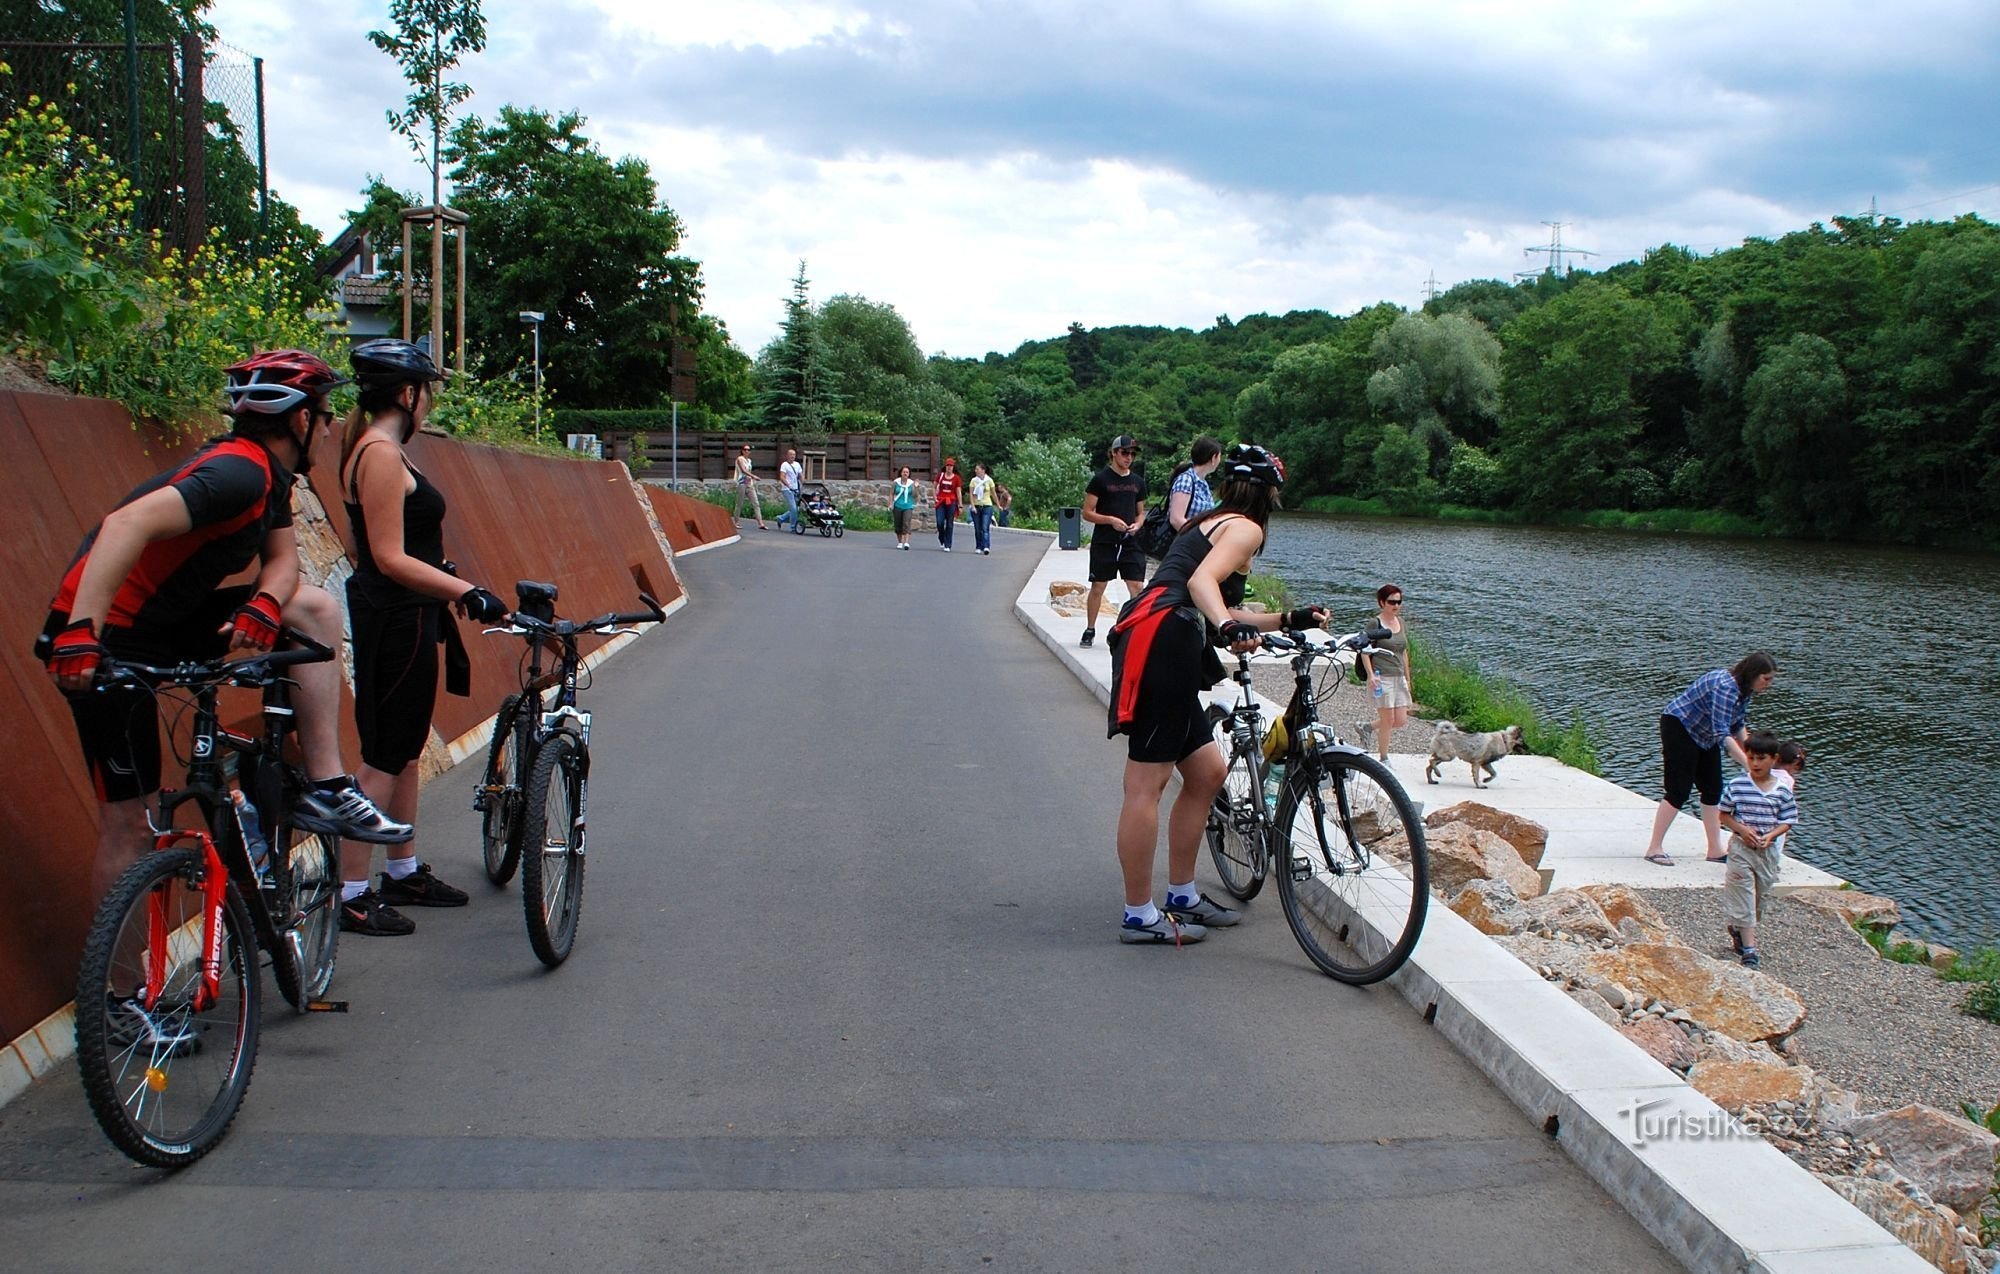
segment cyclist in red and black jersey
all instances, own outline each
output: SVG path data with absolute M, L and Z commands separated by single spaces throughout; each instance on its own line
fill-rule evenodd
M 1109 733 L 1128 735 L 1128 755 L 1116 844 L 1126 894 L 1120 942 L 1183 944 L 1203 939 L 1208 928 L 1235 925 L 1240 913 L 1209 898 L 1194 883 L 1196 860 L 1212 800 L 1224 781 L 1226 768 L 1201 702 L 1201 693 L 1221 678 L 1221 663 L 1207 652 L 1212 643 L 1242 654 L 1256 648 L 1263 632 L 1322 626 L 1326 610 L 1303 606 L 1284 615 L 1244 609 L 1245 582 L 1252 560 L 1264 545 L 1268 522 L 1284 482 L 1283 462 L 1261 447 L 1239 443 L 1223 461 L 1220 505 L 1186 524 L 1148 586 L 1124 607 L 1111 635 L 1112 675 Z M 1168 817 L 1168 890 L 1164 907 L 1153 905 L 1152 890 L 1161 796 L 1176 769 L 1183 782 Z
M 70 701 L 88 767 L 102 808 L 92 896 L 99 897 L 147 844 L 146 798 L 160 786 L 161 750 L 153 696 L 134 687 L 91 688 L 104 655 L 157 664 L 214 657 L 232 650 L 268 650 L 284 624 L 332 646 L 341 640 L 343 620 L 332 596 L 300 581 L 290 502 L 294 475 L 309 470 L 312 444 L 333 420 L 324 395 L 343 382 L 324 361 L 306 351 L 286 350 L 257 355 L 228 369 L 226 391 L 233 429 L 185 461 L 137 486 L 85 539 L 56 589 L 38 651 Z M 339 670 L 333 662 L 294 668 L 301 745 L 313 783 L 294 812 L 300 828 L 391 843 L 410 839 L 411 827 L 387 819 L 356 786 L 339 759 Z M 220 584 L 255 561 L 260 564 L 255 582 L 223 589 Z

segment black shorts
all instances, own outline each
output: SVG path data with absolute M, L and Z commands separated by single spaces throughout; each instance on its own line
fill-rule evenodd
M 1137 583 L 1145 580 L 1145 557 L 1134 536 L 1120 536 L 1112 538 L 1093 538 L 1090 547 L 1088 580 L 1093 583 L 1106 582 L 1118 578 Z
M 1201 699 L 1202 691 L 1212 684 L 1205 626 L 1190 608 L 1179 608 L 1160 617 L 1147 638 L 1142 628 L 1114 631 L 1109 642 L 1112 654 L 1111 720 L 1113 732 L 1120 730 L 1118 716 L 1122 701 L 1131 698 L 1131 714 L 1121 727 L 1128 737 L 1128 759 L 1144 763 L 1178 763 L 1210 742 L 1214 735 Z M 1137 686 L 1127 689 L 1126 678 L 1138 677 Z M 1125 609 L 1128 613 L 1140 602 L 1131 602 Z
M 431 604 L 376 608 L 359 599 L 351 580 L 348 592 L 353 638 L 355 716 L 363 763 L 386 774 L 398 774 L 421 755 L 429 739 L 439 680 L 439 628 L 442 606 Z
M 1681 721 L 1663 713 L 1660 720 L 1665 786 L 1664 799 L 1677 808 L 1684 804 L 1691 788 L 1698 790 L 1701 804 L 1705 806 L 1719 806 L 1722 790 L 1721 745 L 1703 749 L 1695 744 Z
M 153 694 L 134 687 L 122 686 L 67 695 L 88 771 L 98 799 L 105 803 L 146 797 L 160 788 L 162 759 L 157 701 Z M 254 586 L 239 586 L 215 591 L 197 609 L 174 625 L 143 630 L 107 628 L 101 641 L 114 658 L 155 665 L 216 658 L 228 652 L 229 634 L 218 631 L 253 594 Z M 51 614 L 48 631 L 52 634 L 67 624 L 69 616 Z

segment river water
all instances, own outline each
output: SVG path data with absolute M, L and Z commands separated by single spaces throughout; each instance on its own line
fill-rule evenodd
M 1259 568 L 1284 578 L 1301 602 L 1330 602 L 1347 632 L 1372 615 L 1374 588 L 1392 581 L 1405 591 L 1407 620 L 1421 639 L 1523 688 L 1547 721 L 1583 720 L 1606 778 L 1651 797 L 1660 795 L 1658 718 L 1664 703 L 1697 676 L 1760 648 L 1772 652 L 1782 670 L 1772 690 L 1751 702 L 1750 725 L 1802 740 L 1809 755 L 1793 852 L 1868 889 L 1899 899 L 1911 929 L 1955 946 L 2000 945 L 2000 818 L 1992 795 L 2000 754 L 2000 557 L 1777 540 L 1728 540 L 1587 530 L 1479 526 L 1297 515 L 1279 517 Z

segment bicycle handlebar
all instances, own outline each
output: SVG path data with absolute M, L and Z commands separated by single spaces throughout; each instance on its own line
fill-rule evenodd
M 544 620 L 517 611 L 508 615 L 506 627 L 485 630 L 532 636 L 566 637 L 639 623 L 665 621 L 666 615 L 654 597 L 642 592 L 638 597 L 649 609 L 645 612 L 612 612 L 586 621 Z
M 152 685 L 187 686 L 226 682 L 245 687 L 263 687 L 281 679 L 280 669 L 297 665 L 330 661 L 335 657 L 335 650 L 294 629 L 282 628 L 279 641 L 289 641 L 294 648 L 272 651 L 245 659 L 218 658 L 201 661 L 189 661 L 170 666 L 149 665 L 105 656 L 94 690 L 122 684 L 147 683 Z

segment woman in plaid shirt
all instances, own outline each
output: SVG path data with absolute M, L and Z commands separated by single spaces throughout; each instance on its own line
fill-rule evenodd
M 1728 859 L 1722 848 L 1720 816 L 1722 747 L 1726 745 L 1739 764 L 1748 767 L 1741 741 L 1747 736 L 1747 703 L 1752 696 L 1769 688 L 1778 670 L 1773 657 L 1756 650 L 1730 668 L 1706 672 L 1665 706 L 1660 721 L 1666 795 L 1659 803 L 1645 860 L 1665 867 L 1676 864 L 1663 848 L 1664 837 L 1692 788 L 1698 789 L 1709 862 Z

